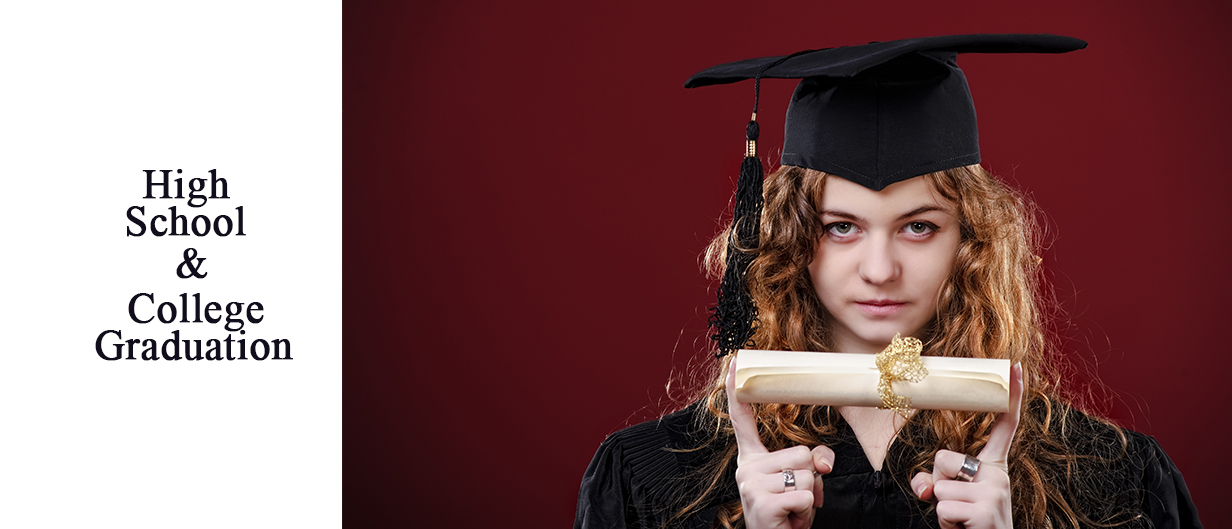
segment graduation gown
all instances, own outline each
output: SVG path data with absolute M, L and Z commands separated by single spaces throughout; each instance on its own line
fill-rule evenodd
M 709 477 L 704 465 L 720 455 L 721 448 L 702 445 L 708 434 L 700 429 L 697 417 L 705 412 L 699 403 L 685 409 L 614 433 L 604 440 L 582 478 L 574 529 L 660 528 L 683 504 L 698 497 Z M 1152 437 L 1128 430 L 1127 455 L 1111 459 L 1095 457 L 1079 459 L 1072 470 L 1041 468 L 1052 479 L 1070 479 L 1062 485 L 1071 504 L 1095 521 L 1125 522 L 1120 527 L 1190 528 L 1202 527 L 1180 472 Z M 824 477 L 825 499 L 814 520 L 814 528 L 913 528 L 938 527 L 936 516 L 929 503 L 920 501 L 907 489 L 910 478 L 909 448 L 898 440 L 891 444 L 882 470 L 872 469 L 849 424 L 839 419 L 836 434 L 824 441 L 836 454 L 833 471 Z M 1113 428 L 1074 411 L 1064 431 L 1073 432 L 1064 439 L 1076 454 L 1103 455 L 1120 452 L 1120 440 Z M 672 527 L 712 528 L 720 505 L 739 500 L 732 466 L 718 490 L 705 498 L 702 508 L 684 520 L 676 520 Z

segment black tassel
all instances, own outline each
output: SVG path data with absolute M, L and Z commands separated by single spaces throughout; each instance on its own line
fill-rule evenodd
M 719 358 L 751 345 L 750 340 L 757 317 L 757 309 L 749 293 L 746 282 L 747 269 L 759 244 L 761 214 L 763 207 L 763 190 L 764 170 L 755 150 L 759 129 L 755 115 L 746 128 L 747 149 L 737 184 L 736 196 L 733 213 L 733 228 L 729 238 L 726 252 L 725 271 L 720 286 L 717 305 L 711 311 L 709 323 L 716 331 L 710 338 L 717 342 L 718 349 L 715 354 Z

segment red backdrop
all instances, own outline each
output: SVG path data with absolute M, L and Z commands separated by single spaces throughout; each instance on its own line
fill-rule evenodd
M 691 73 L 720 62 L 812 48 L 927 35 L 975 32 L 1048 32 L 1086 38 L 1089 49 L 1062 56 L 964 56 L 961 60 L 976 98 L 985 166 L 1028 191 L 1047 214 L 1052 245 L 1043 255 L 1064 311 L 1065 353 L 1111 388 L 1096 399 L 1116 420 L 1157 437 L 1182 470 L 1208 526 L 1227 525 L 1216 496 L 1231 469 L 1220 449 L 1230 433 L 1222 394 L 1232 362 L 1223 332 L 1231 315 L 1232 275 L 1225 272 L 1232 244 L 1232 225 L 1225 213 L 1232 180 L 1221 173 L 1230 120 L 1229 7 L 1212 2 L 1173 2 L 1169 7 L 1107 2 L 1035 2 L 1015 8 L 981 2 L 887 2 L 786 6 L 738 2 L 651 3 L 535 0 L 519 2 L 364 2 L 344 5 L 344 513 L 349 527 L 408 522 L 424 527 L 479 520 L 515 527 L 569 526 L 581 473 L 606 434 L 674 406 L 665 382 L 704 358 L 704 322 L 713 287 L 698 272 L 697 259 L 730 197 L 753 92 L 749 83 L 687 91 L 680 86 Z M 763 146 L 781 146 L 782 112 L 794 83 L 767 81 L 763 94 Z

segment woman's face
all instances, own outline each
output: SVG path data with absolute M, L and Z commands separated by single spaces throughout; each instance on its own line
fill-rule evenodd
M 938 197 L 926 179 L 915 178 L 893 184 L 878 193 L 839 177 L 827 177 L 822 206 L 823 234 L 809 269 L 813 285 L 821 301 L 832 316 L 830 327 L 838 352 L 875 353 L 881 351 L 897 333 L 916 337 L 935 315 L 939 292 L 950 273 L 960 240 L 960 227 L 952 204 Z

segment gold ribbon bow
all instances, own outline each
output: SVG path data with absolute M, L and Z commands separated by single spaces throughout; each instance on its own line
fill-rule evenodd
M 913 337 L 902 338 L 896 334 L 889 346 L 876 355 L 875 362 L 880 374 L 878 390 L 882 403 L 879 409 L 890 409 L 907 418 L 907 411 L 911 404 L 911 399 L 894 393 L 890 382 L 901 381 L 920 382 L 929 374 L 920 357 L 922 350 L 922 341 Z

